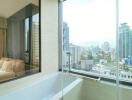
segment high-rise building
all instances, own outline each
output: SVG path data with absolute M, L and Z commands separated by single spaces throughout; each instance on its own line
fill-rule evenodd
M 125 58 L 129 56 L 132 57 L 132 31 L 128 25 L 126 24 L 128 23 L 122 23 L 119 28 L 119 55 L 120 59 Z
M 70 54 L 71 59 L 71 63 L 72 67 L 78 67 L 79 62 L 80 64 L 82 52 L 85 52 L 84 48 L 73 44 L 70 44 L 70 52 L 71 56 Z M 84 56 L 85 56 L 85 55 L 84 54 Z
M 67 23 L 65 21 L 63 24 L 63 51 L 64 51 L 68 52 L 69 50 L 69 28 Z
M 39 23 L 35 22 L 33 22 L 32 25 L 32 41 L 31 39 L 32 43 L 31 41 L 32 51 L 31 49 L 32 54 L 31 61 L 32 59 L 32 64 L 38 66 L 39 66 L 39 48 L 38 50 L 39 46 Z
M 62 42 L 63 50 L 62 54 L 63 52 L 63 66 L 68 66 L 69 62 L 69 57 L 68 52 L 70 51 L 69 48 L 69 28 L 67 23 L 65 22 L 63 22 L 63 33 L 62 38 L 63 36 L 62 40 L 63 38 Z
M 110 46 L 109 42 L 105 42 L 102 44 L 102 48 L 101 49 L 106 53 L 108 53 L 110 50 Z

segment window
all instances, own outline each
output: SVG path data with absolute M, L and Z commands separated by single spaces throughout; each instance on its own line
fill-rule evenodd
M 1 17 L 0 18 L 0 83 L 26 76 L 40 72 L 40 13 L 40 7 L 39 5 L 40 1 L 38 0 L 13 0 L 7 1 L 9 0 L 2 0 L 0 5 L 0 16 L 3 16 Z M 8 6 L 11 9 L 7 9 Z M 2 6 L 2 5 L 6 5 L 7 6 Z M 14 7 L 14 3 L 16 4 Z
M 119 5 L 119 25 L 118 27 L 116 25 L 117 19 L 116 21 L 117 16 L 116 1 L 114 0 L 68 0 L 64 2 L 63 12 L 64 22 L 63 27 L 63 47 L 67 44 L 67 50 L 63 49 L 63 69 L 72 72 L 81 74 L 86 75 L 109 79 L 116 80 L 118 74 L 119 76 L 120 81 L 124 81 L 131 82 L 131 78 L 132 67 L 131 69 L 132 61 L 132 45 L 131 40 L 132 42 L 132 36 L 131 19 L 132 17 L 130 13 L 127 12 L 130 10 L 132 4 L 131 0 L 123 1 L 125 0 L 120 0 Z M 119 32 L 117 33 L 116 31 L 117 29 L 118 28 Z M 68 42 L 64 42 L 65 41 L 66 38 Z M 117 70 L 119 70 L 119 73 L 117 73 Z

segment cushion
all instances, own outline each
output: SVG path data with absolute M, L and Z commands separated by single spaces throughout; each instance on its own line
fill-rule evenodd
M 10 59 L 11 58 L 2 57 L 1 60 L 5 61 L 9 61 Z
M 16 59 L 17 62 L 23 62 L 24 64 L 24 61 L 19 59 Z
M 24 62 L 18 60 L 17 59 L 15 63 L 14 72 L 17 74 L 15 75 L 20 75 L 24 73 L 25 69 Z
M 13 72 L 13 66 L 12 61 L 4 61 L 4 62 L 1 69 L 0 70 L 6 72 Z

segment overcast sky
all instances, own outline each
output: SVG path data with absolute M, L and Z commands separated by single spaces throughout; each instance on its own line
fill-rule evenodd
M 68 0 L 64 2 L 64 21 L 67 22 L 70 29 L 70 42 L 74 44 L 80 44 L 97 41 L 97 43 L 104 43 L 102 42 L 108 41 L 114 45 L 116 38 L 116 6 L 115 1 L 117 0 Z M 132 6 L 132 0 L 120 0 L 120 23 L 124 22 L 128 22 L 128 26 L 132 26 L 132 16 L 131 12 Z

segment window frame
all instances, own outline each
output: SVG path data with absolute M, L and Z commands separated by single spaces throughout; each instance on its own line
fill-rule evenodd
M 101 81 L 104 81 L 112 83 L 119 85 L 121 85 L 132 86 L 132 83 L 125 81 L 117 79 L 118 77 L 119 79 L 119 75 L 120 74 L 119 72 L 119 67 L 117 63 L 117 69 L 116 73 L 118 73 L 116 76 L 116 79 L 109 78 L 97 76 L 96 75 L 92 75 L 84 73 L 79 72 L 79 69 L 78 72 L 72 71 L 70 67 L 68 70 L 64 70 L 63 67 L 63 61 L 62 63 L 63 59 L 63 53 L 62 55 L 63 48 L 62 43 L 63 39 L 62 41 L 63 37 L 62 35 L 63 33 L 63 2 L 67 0 L 59 0 L 58 11 L 58 16 L 59 22 L 58 20 L 59 25 L 58 26 L 58 30 L 59 34 L 58 35 L 59 39 L 58 41 L 59 45 L 58 50 L 59 48 L 59 62 L 58 67 L 59 65 L 58 71 L 62 72 L 66 72 L 71 73 L 77 75 L 79 75 L 92 78 L 97 79 Z M 117 44 L 116 49 L 118 52 L 119 41 L 118 43 L 119 39 L 119 27 L 118 29 L 119 25 L 119 2 L 120 1 L 116 0 L 116 46 Z M 117 53 L 117 57 L 119 54 L 120 53 Z M 119 58 L 116 59 L 119 60 Z

